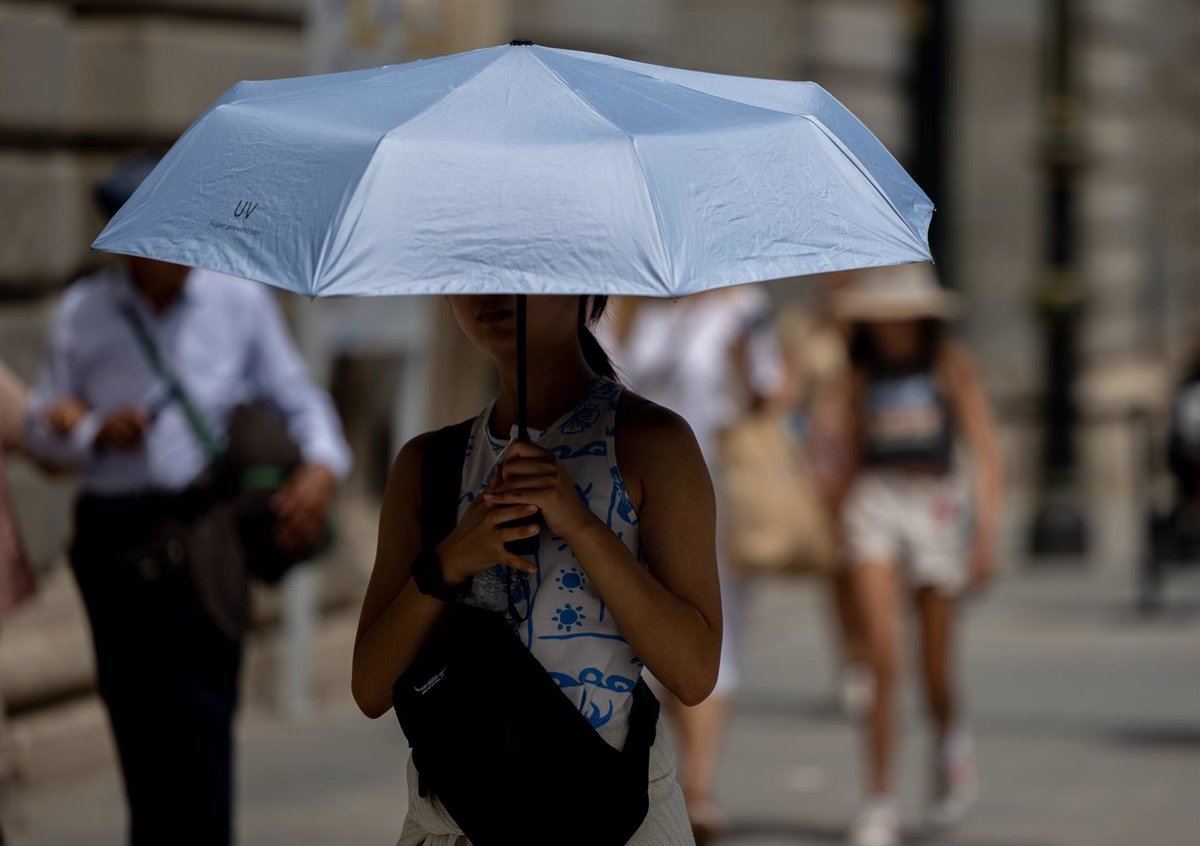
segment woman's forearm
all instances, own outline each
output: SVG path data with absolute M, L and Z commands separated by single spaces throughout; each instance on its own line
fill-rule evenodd
M 363 631 L 355 644 L 351 687 L 356 703 L 367 716 L 374 718 L 386 713 L 392 703 L 391 692 L 396 680 L 414 661 L 446 608 L 446 603 L 420 593 L 411 578 L 378 619 Z
M 671 592 L 643 566 L 612 531 L 597 519 L 565 538 L 610 613 L 614 615 L 620 629 L 638 656 L 660 681 L 686 704 L 695 704 L 706 698 L 715 684 L 721 644 L 721 622 L 708 620 L 697 608 Z
M 998 462 L 993 460 L 984 460 L 976 473 L 974 496 L 976 513 L 975 532 L 977 542 L 989 546 L 994 544 L 999 533 L 999 528 L 1002 493 L 1002 477 Z

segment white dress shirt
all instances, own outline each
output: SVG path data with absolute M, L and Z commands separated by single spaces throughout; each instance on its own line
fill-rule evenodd
M 210 460 L 177 402 L 168 402 L 166 388 L 120 309 L 131 303 L 154 339 L 161 354 L 215 436 L 224 441 L 233 409 L 247 401 L 265 401 L 280 411 L 306 462 L 324 465 L 340 478 L 348 472 L 351 456 L 330 398 L 310 380 L 304 363 L 293 345 L 273 295 L 261 284 L 206 270 L 191 271 L 176 302 L 157 314 L 120 268 L 101 271 L 74 283 L 62 297 L 49 334 L 44 363 L 25 418 L 26 449 L 46 462 L 79 468 L 86 492 L 111 495 L 183 490 L 204 470 Z M 131 449 L 105 449 L 95 445 L 96 432 L 111 413 L 125 407 L 141 408 L 153 417 L 142 443 Z M 44 411 L 62 397 L 75 397 L 91 411 L 68 437 L 60 437 L 44 420 Z
M 776 335 L 767 320 L 770 316 L 770 300 L 759 285 L 743 285 L 676 301 L 648 301 L 641 304 L 623 346 L 613 339 L 607 323 L 603 323 L 601 339 L 622 376 L 641 395 L 680 414 L 690 424 L 711 470 L 716 468 L 718 437 L 722 430 L 737 421 L 747 402 L 743 375 L 738 373 L 730 351 L 740 337 L 748 338 L 748 374 L 752 388 L 766 397 L 779 391 L 784 378 L 782 359 Z

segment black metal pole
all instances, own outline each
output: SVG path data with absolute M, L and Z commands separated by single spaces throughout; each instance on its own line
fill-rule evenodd
M 523 294 L 518 294 L 516 300 L 517 362 L 518 420 L 518 439 L 528 440 L 527 387 L 527 296 Z
M 953 262 L 951 200 L 947 178 L 952 166 L 951 134 L 949 130 L 952 98 L 952 72 L 953 0 L 912 0 L 908 5 L 909 15 L 911 70 L 908 82 L 911 122 L 908 159 L 910 173 L 933 202 L 938 211 L 931 224 L 929 235 L 931 253 L 938 264 L 939 276 L 943 284 L 956 286 Z
M 517 401 L 518 405 L 517 438 L 521 440 L 528 440 L 527 379 L 528 362 L 527 349 L 527 295 L 517 294 L 516 301 L 517 360 Z M 533 556 L 539 548 L 540 536 L 536 535 L 506 543 L 505 548 L 515 555 Z M 523 518 L 503 524 L 506 527 L 515 527 L 541 521 L 540 512 L 527 518 Z M 505 568 L 506 578 L 510 576 L 509 568 Z
M 1030 540 L 1030 552 L 1036 556 L 1080 556 L 1087 550 L 1088 534 L 1077 488 L 1076 432 L 1077 410 L 1073 394 L 1077 373 L 1077 338 L 1082 302 L 1076 270 L 1077 254 L 1076 183 L 1081 164 L 1079 136 L 1080 108 L 1073 80 L 1074 5 L 1072 0 L 1051 0 L 1048 6 L 1046 64 L 1045 133 L 1043 164 L 1047 223 L 1043 279 L 1038 304 L 1044 327 L 1045 381 L 1042 402 L 1042 461 L 1039 497 Z

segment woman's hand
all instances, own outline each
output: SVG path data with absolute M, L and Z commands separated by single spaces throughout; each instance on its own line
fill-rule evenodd
M 473 501 L 456 527 L 435 549 L 442 567 L 444 583 L 455 587 L 470 577 L 500 564 L 531 574 L 536 572 L 536 567 L 525 559 L 505 550 L 505 543 L 536 535 L 541 529 L 537 523 L 505 528 L 503 524 L 529 517 L 537 512 L 537 506 L 522 504 L 501 507 L 488 500 L 488 493 L 499 489 L 501 475 L 498 470 L 484 495 Z
M 574 534 L 596 521 L 595 516 L 583 503 L 572 480 L 553 453 L 526 441 L 514 441 L 496 477 L 503 477 L 499 486 L 486 492 L 484 498 L 497 506 L 534 506 L 528 513 L 540 510 L 543 518 L 551 531 L 569 542 Z
M 976 535 L 972 542 L 968 579 L 968 587 L 975 592 L 979 592 L 985 589 L 993 578 L 995 567 L 995 559 L 992 541 L 983 535 Z

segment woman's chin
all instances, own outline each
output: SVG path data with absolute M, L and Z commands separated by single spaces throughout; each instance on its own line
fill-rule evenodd
M 517 343 L 515 327 L 508 325 L 496 325 L 483 328 L 482 345 L 487 352 L 494 357 L 501 358 L 515 355 Z

